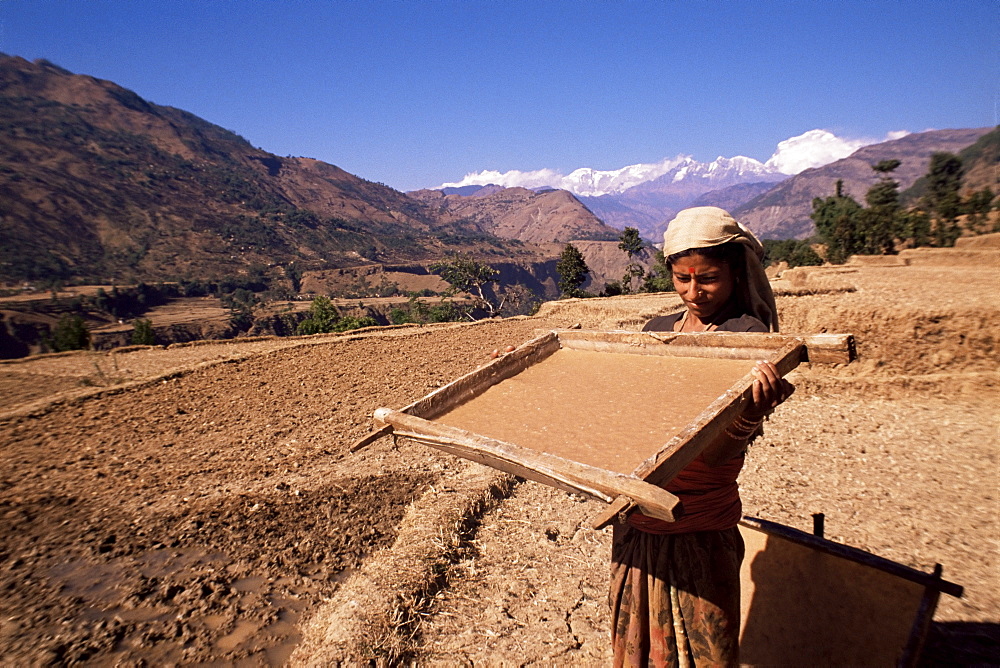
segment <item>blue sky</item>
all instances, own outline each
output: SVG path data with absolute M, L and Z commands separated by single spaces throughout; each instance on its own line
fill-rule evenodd
M 876 140 L 893 131 L 995 126 L 1000 95 L 1000 4 L 997 0 L 812 0 L 510 1 L 504 0 L 432 1 L 116 0 L 0 0 L 0 51 L 30 59 L 45 58 L 72 71 L 114 81 L 157 103 L 182 108 L 242 135 L 253 144 L 276 154 L 314 157 L 402 190 L 431 187 L 483 170 L 554 170 L 565 174 L 580 167 L 608 170 L 684 154 L 703 161 L 740 155 L 767 161 L 780 141 L 820 128 L 843 138 Z

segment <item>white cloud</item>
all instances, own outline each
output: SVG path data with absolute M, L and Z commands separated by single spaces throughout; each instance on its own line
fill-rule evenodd
M 847 157 L 860 148 L 868 145 L 896 139 L 906 136 L 909 132 L 904 130 L 889 132 L 883 139 L 848 139 L 839 137 L 828 131 L 820 129 L 814 129 L 795 137 L 787 139 L 779 143 L 775 152 L 767 162 L 767 166 L 789 175 L 797 174 L 807 169 L 825 165 Z
M 525 172 L 514 170 L 506 172 L 500 172 L 496 170 L 484 170 L 480 172 L 466 174 L 461 181 L 443 184 L 438 188 L 448 188 L 475 185 L 483 186 L 492 184 L 507 187 L 515 187 L 536 188 L 548 186 L 559 189 L 564 176 L 551 169 L 543 169 Z

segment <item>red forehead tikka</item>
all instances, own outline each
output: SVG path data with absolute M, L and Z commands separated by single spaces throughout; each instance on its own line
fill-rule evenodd
M 692 275 L 696 274 L 696 269 L 693 267 L 689 267 L 689 273 Z

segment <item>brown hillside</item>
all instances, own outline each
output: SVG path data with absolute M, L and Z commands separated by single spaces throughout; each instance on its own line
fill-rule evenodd
M 0 280 L 66 279 L 141 280 L 200 278 L 243 273 L 251 264 L 282 265 L 295 261 L 309 268 L 348 266 L 369 261 L 407 261 L 439 258 L 447 251 L 491 251 L 522 257 L 531 253 L 432 213 L 422 204 L 393 189 L 355 177 L 334 166 L 306 158 L 281 158 L 255 148 L 237 135 L 180 110 L 150 103 L 114 83 L 71 73 L 45 62 L 31 63 L 16 57 L 0 57 L 0 235 Z
M 436 190 L 423 190 L 409 193 L 415 198 L 435 208 L 439 214 L 471 221 L 484 232 L 504 238 L 535 243 L 563 243 L 574 239 L 611 240 L 618 239 L 619 231 L 606 225 L 595 216 L 572 194 L 563 190 L 551 190 L 538 193 L 524 188 L 507 188 L 495 192 L 488 190 L 482 195 L 465 196 L 454 194 L 448 195 Z

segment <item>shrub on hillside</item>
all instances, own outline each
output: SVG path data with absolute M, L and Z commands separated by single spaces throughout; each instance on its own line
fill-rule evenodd
M 380 323 L 370 316 L 355 316 L 351 315 L 341 316 L 329 297 L 322 296 L 314 299 L 310 307 L 307 318 L 298 324 L 297 333 L 301 335 L 335 332 L 341 332 L 364 327 L 376 326 Z
M 789 267 L 804 266 L 818 266 L 823 264 L 823 260 L 813 249 L 811 244 L 807 241 L 789 239 L 785 240 L 763 240 L 763 244 L 765 251 L 764 265 L 768 266 L 782 261 L 787 262 Z
M 329 297 L 321 296 L 313 299 L 306 319 L 299 323 L 297 331 L 301 335 L 308 335 L 333 331 L 333 327 L 340 317 L 339 312 L 333 304 Z
M 52 336 L 52 347 L 56 352 L 86 349 L 90 347 L 90 333 L 82 317 L 75 315 L 65 315 L 58 322 Z
M 150 319 L 136 319 L 133 324 L 134 328 L 131 337 L 131 344 L 136 345 L 155 345 L 156 341 L 155 333 Z
M 462 320 L 462 311 L 453 302 L 442 299 L 439 303 L 431 306 L 418 300 L 419 293 L 412 292 L 407 305 L 393 308 L 389 314 L 389 320 L 391 324 L 452 322 Z
M 671 273 L 667 265 L 662 249 L 657 249 L 654 254 L 654 261 L 649 271 L 647 271 L 643 279 L 643 285 L 640 291 L 649 293 L 658 292 L 670 292 L 674 291 L 674 287 Z

